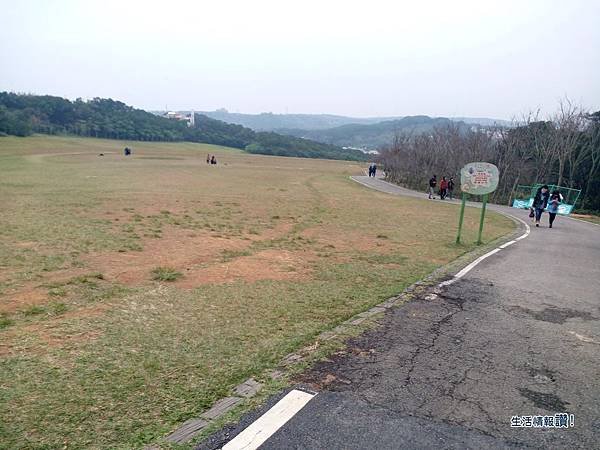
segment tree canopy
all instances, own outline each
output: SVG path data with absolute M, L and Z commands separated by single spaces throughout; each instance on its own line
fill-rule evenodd
M 282 156 L 358 160 L 363 160 L 367 157 L 360 151 L 348 150 L 335 146 L 273 133 L 257 133 L 240 125 L 230 124 L 201 115 L 196 113 L 194 126 L 188 127 L 186 122 L 169 119 L 133 107 L 112 99 L 95 98 L 87 101 L 80 99 L 73 101 L 59 97 L 46 95 L 42 96 L 0 92 L 0 134 L 27 136 L 33 133 L 56 134 L 68 134 L 91 137 L 145 141 L 187 141 L 214 144 L 246 149 L 250 152 Z

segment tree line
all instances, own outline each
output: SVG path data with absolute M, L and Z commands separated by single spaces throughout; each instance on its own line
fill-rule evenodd
M 541 118 L 539 113 L 529 113 L 509 127 L 475 127 L 465 130 L 455 125 L 439 127 L 430 132 L 416 135 L 398 134 L 391 145 L 381 151 L 379 161 L 385 168 L 386 176 L 390 181 L 415 189 L 425 189 L 431 175 L 459 177 L 460 168 L 469 162 L 480 161 L 490 162 L 499 167 L 500 181 L 497 190 L 490 196 L 493 202 L 510 204 L 517 195 L 517 186 L 522 185 L 533 185 L 537 183 L 554 184 L 583 191 L 575 207 L 581 210 L 600 211 L 600 111 L 592 113 L 566 99 L 561 101 L 556 112 L 549 117 Z
M 143 141 L 185 141 L 205 143 L 227 146 L 246 150 L 255 153 L 302 157 L 353 160 L 365 160 L 366 156 L 360 151 L 343 149 L 340 147 L 273 133 L 258 133 L 240 125 L 230 124 L 198 114 L 195 115 L 195 125 L 189 128 L 186 122 L 169 119 L 134 108 L 116 100 L 97 98 L 85 101 L 79 98 L 74 101 L 54 96 L 27 95 L 8 92 L 0 92 L 0 135 L 28 136 L 33 133 L 74 135 L 89 137 Z

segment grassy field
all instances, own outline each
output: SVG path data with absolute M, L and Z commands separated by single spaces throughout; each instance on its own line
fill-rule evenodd
M 453 245 L 457 215 L 456 206 L 385 195 L 365 188 L 348 179 L 362 169 L 354 163 L 248 155 L 232 149 L 199 144 L 131 143 L 103 140 L 37 136 L 29 138 L 0 138 L 0 411 L 0 448 L 138 448 L 167 434 L 185 420 L 198 415 L 237 384 L 278 364 L 284 355 L 311 342 L 317 334 L 385 299 L 471 248 Z M 489 213 L 484 237 L 487 242 L 514 229 L 511 220 Z M 478 222 L 478 211 L 467 208 L 464 242 L 474 242 Z M 206 165 L 206 153 L 217 154 L 219 166 Z M 134 149 L 134 156 L 126 158 L 120 152 L 126 143 Z

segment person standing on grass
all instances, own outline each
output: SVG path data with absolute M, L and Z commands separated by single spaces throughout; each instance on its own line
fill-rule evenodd
M 447 194 L 448 183 L 445 176 L 443 176 L 441 181 L 440 182 L 440 199 L 444 200 Z
M 549 214 L 549 228 L 553 228 L 553 223 L 556 217 L 558 211 L 558 207 L 561 201 L 561 195 L 559 191 L 555 190 L 550 196 L 547 207 L 547 210 Z
M 207 156 L 206 163 L 209 164 L 210 164 L 211 160 L 210 154 L 207 154 Z
M 448 195 L 450 200 L 453 200 L 453 192 L 455 183 L 453 177 L 450 177 L 447 188 Z
M 534 208 L 535 216 L 535 223 L 536 227 L 539 227 L 541 217 L 544 210 L 547 206 L 549 198 L 549 189 L 547 185 L 544 185 L 538 189 L 535 195 L 534 200 L 532 206 Z
M 437 179 L 435 173 L 432 178 L 429 181 L 429 199 L 436 198 L 434 197 L 435 189 L 435 188 L 437 184 Z

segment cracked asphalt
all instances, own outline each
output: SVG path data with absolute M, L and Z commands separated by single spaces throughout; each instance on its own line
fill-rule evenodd
M 270 449 L 504 448 L 600 448 L 600 227 L 558 216 L 554 229 L 533 228 L 529 237 L 486 259 L 456 283 L 429 292 L 387 312 L 377 328 L 350 341 L 347 349 L 320 363 L 302 377 L 301 382 L 320 392 L 302 410 L 266 441 L 261 448 Z M 574 415 L 574 426 L 569 428 L 511 428 L 511 416 L 553 415 L 565 412 Z M 374 188 L 399 195 L 423 195 L 365 177 L 354 177 Z M 242 430 L 258 411 L 211 441 L 215 448 Z M 527 212 L 496 206 L 491 207 L 527 220 Z

